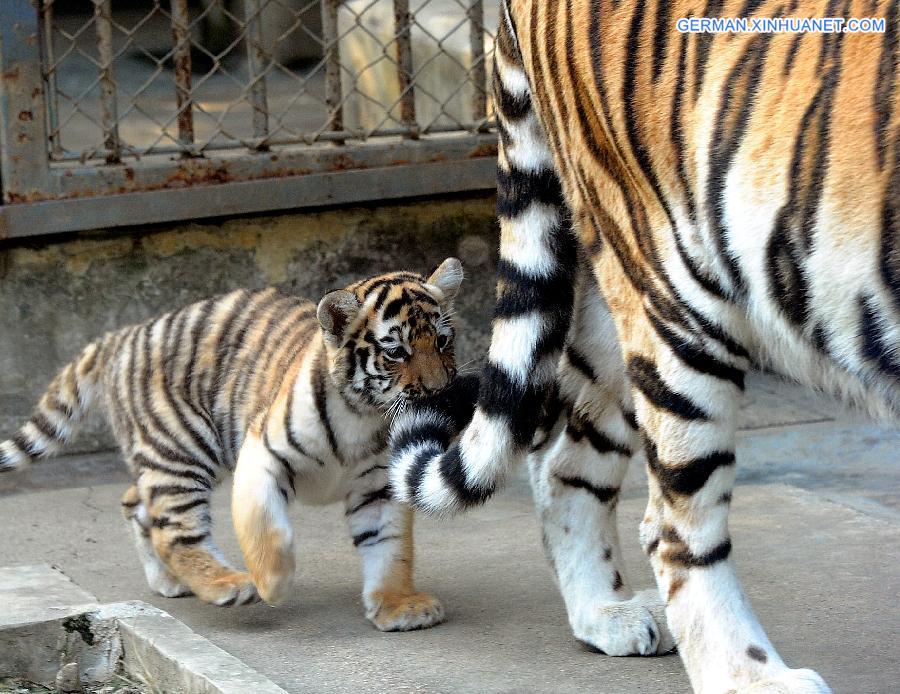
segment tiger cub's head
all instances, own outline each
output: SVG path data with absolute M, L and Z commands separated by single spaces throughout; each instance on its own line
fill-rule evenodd
M 455 375 L 453 302 L 463 278 L 462 264 L 456 258 L 448 258 L 427 279 L 413 272 L 394 272 L 354 283 L 345 289 L 329 292 L 319 303 L 317 313 L 330 359 L 331 375 L 338 387 L 353 400 L 383 409 L 398 405 L 409 399 L 438 392 L 450 383 Z

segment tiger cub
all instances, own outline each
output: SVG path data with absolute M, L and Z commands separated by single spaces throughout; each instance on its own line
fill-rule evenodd
M 135 481 L 121 500 L 150 588 L 167 598 L 191 594 L 216 605 L 237 605 L 259 599 L 276 605 L 288 598 L 294 569 L 293 534 L 286 509 L 294 498 L 317 505 L 343 500 L 354 545 L 362 558 L 365 615 L 381 630 L 406 630 L 431 626 L 443 619 L 443 608 L 435 598 L 415 591 L 412 575 L 412 511 L 389 497 L 385 448 L 390 414 L 411 399 L 440 391 L 455 377 L 453 303 L 463 277 L 461 264 L 454 258 L 445 260 L 428 279 L 412 272 L 396 272 L 371 278 L 327 294 L 317 305 L 271 288 L 255 292 L 239 290 L 112 333 L 87 346 L 52 382 L 28 422 L 10 439 L 0 444 L 0 471 L 10 471 L 59 450 L 94 401 L 104 400 L 112 429 Z M 233 519 L 249 573 L 230 567 L 211 537 L 210 498 L 213 487 L 234 468 Z

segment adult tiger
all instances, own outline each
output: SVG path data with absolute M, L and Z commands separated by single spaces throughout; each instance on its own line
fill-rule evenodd
M 502 234 L 497 306 L 491 346 L 474 417 L 455 446 L 444 452 L 450 421 L 435 409 L 410 414 L 393 433 L 392 485 L 399 496 L 430 512 L 451 512 L 486 499 L 509 466 L 524 458 L 533 444 L 532 480 L 548 546 L 576 636 L 608 654 L 655 653 L 667 646 L 662 626 L 627 588 L 617 550 L 614 503 L 628 457 L 642 444 L 648 460 L 650 497 L 640 536 L 654 567 L 668 622 L 696 691 L 821 692 L 829 689 L 814 671 L 788 669 L 760 627 L 734 573 L 727 520 L 735 473 L 735 417 L 749 366 L 762 365 L 860 404 L 876 415 L 896 419 L 900 410 L 900 313 L 900 127 L 897 2 L 651 2 L 510 0 L 497 42 L 495 88 L 500 126 L 498 193 Z M 681 34 L 674 30 L 677 18 L 707 16 L 871 16 L 885 18 L 884 34 Z M 555 383 L 563 415 L 533 443 L 545 400 Z

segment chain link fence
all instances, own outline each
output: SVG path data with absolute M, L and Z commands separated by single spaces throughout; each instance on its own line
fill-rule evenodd
M 492 110 L 488 86 L 499 2 L 488 0 L 5 0 L 0 6 L 4 79 L 1 103 L 4 205 L 146 191 L 452 160 L 489 158 L 492 153 Z

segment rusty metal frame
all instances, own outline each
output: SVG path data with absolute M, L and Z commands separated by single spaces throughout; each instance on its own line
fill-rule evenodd
M 258 26 L 247 45 L 255 81 L 246 96 L 254 108 L 255 147 L 227 142 L 199 157 L 189 151 L 193 140 L 190 63 L 186 0 L 176 0 L 171 4 L 178 117 L 178 149 L 136 159 L 125 156 L 116 130 L 115 89 L 109 34 L 110 0 L 93 0 L 99 48 L 105 158 L 95 162 L 50 160 L 59 145 L 47 135 L 56 117 L 56 106 L 47 92 L 42 69 L 42 52 L 53 51 L 46 34 L 52 21 L 52 7 L 33 0 L 2 0 L 0 11 L 0 168 L 4 204 L 0 205 L 0 240 L 209 217 L 491 189 L 495 179 L 496 134 L 485 132 L 484 72 L 482 2 L 472 2 L 468 11 L 476 98 L 472 108 L 472 122 L 461 127 L 436 127 L 421 133 L 416 122 L 412 57 L 407 41 L 398 40 L 398 78 L 401 82 L 402 125 L 367 140 L 343 127 L 339 60 L 337 40 L 326 41 L 326 83 L 329 120 L 316 142 L 282 144 L 266 137 L 265 106 L 265 60 Z M 408 0 L 394 1 L 397 36 L 408 39 L 410 18 Z M 323 27 L 335 31 L 338 0 L 322 0 Z M 258 18 L 260 0 L 243 0 L 251 26 Z
M 48 149 L 44 87 L 42 79 L 38 12 L 29 0 L 4 0 L 0 17 L 0 155 L 0 169 L 4 190 L 21 191 L 25 193 L 52 189 Z

